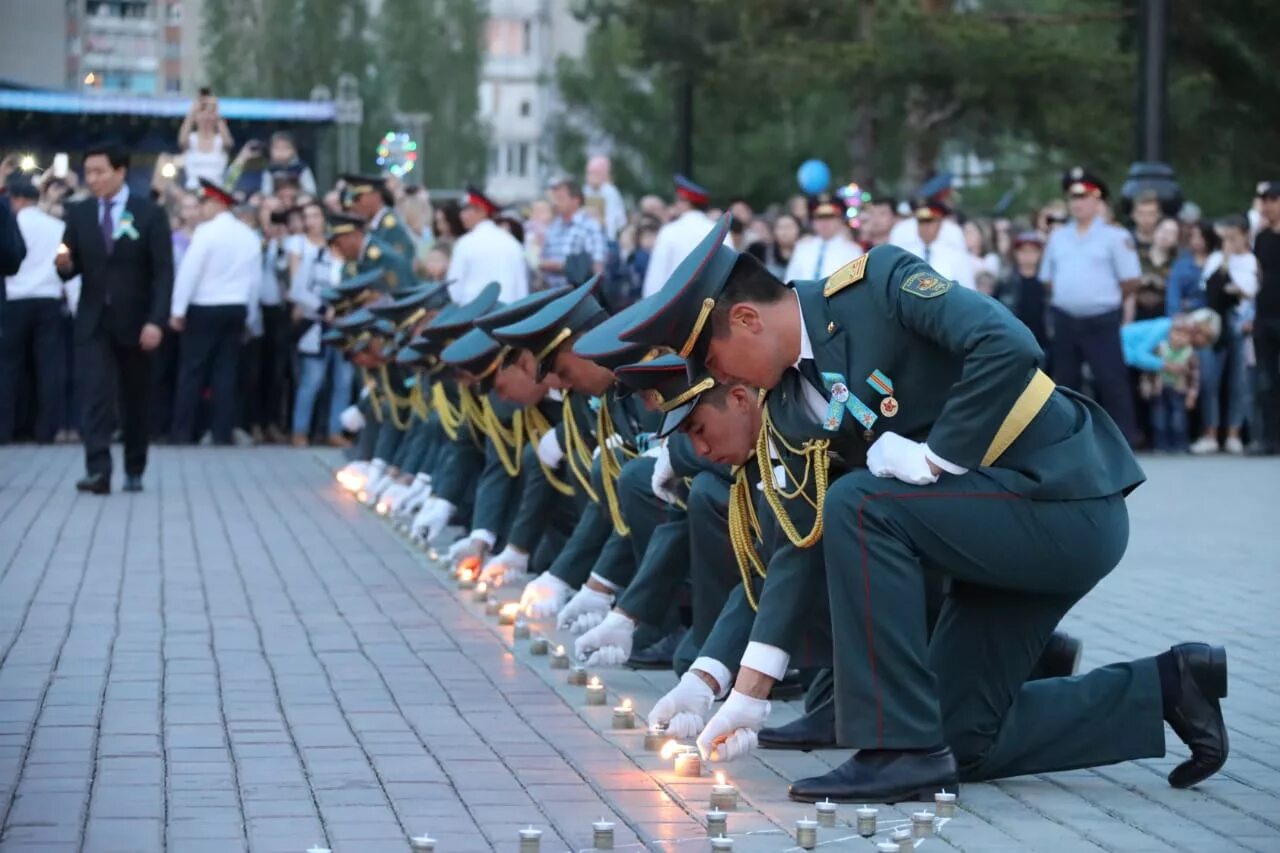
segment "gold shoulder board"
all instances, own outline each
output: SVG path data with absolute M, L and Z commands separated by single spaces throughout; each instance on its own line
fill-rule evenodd
M 828 277 L 823 290 L 824 296 L 829 298 L 848 286 L 856 283 L 864 278 L 868 255 L 864 254 L 844 266 Z

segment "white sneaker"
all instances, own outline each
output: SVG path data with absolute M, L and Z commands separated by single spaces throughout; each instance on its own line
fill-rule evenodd
M 1224 449 L 1226 453 L 1233 455 L 1242 455 L 1244 452 L 1244 446 L 1240 438 L 1232 436 L 1226 439 Z
M 212 446 L 213 440 L 211 432 L 206 432 L 202 437 L 199 442 L 199 446 Z
M 1192 443 L 1189 449 L 1192 454 L 1201 455 L 1219 452 L 1219 446 L 1217 440 L 1208 436 L 1203 436 Z
M 233 429 L 233 445 L 240 447 L 249 447 L 254 446 L 255 442 L 249 433 L 240 428 Z

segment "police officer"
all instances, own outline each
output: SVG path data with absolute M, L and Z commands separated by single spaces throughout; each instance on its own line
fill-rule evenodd
M 416 257 L 416 248 L 410 233 L 394 212 L 394 200 L 384 177 L 347 174 L 340 177 L 344 183 L 344 204 L 348 210 L 365 221 L 370 232 L 411 264 Z
M 499 282 L 503 302 L 513 303 L 530 293 L 529 268 L 523 245 L 508 232 L 492 220 L 499 210 L 498 206 L 476 187 L 469 187 L 459 215 L 468 232 L 458 238 L 453 248 L 447 275 L 454 301 L 460 304 L 471 299 L 491 282 Z
M 675 200 L 672 206 L 673 218 L 660 228 L 655 240 L 643 283 L 642 296 L 648 296 L 658 291 L 681 261 L 709 232 L 715 223 L 706 213 L 710 200 L 710 190 L 677 173 L 674 178 L 675 190 Z
M 1140 284 L 1141 268 L 1132 237 L 1121 227 L 1107 223 L 1103 215 L 1109 190 L 1102 180 L 1078 166 L 1063 175 L 1062 186 L 1068 197 L 1071 219 L 1051 234 L 1043 257 L 1040 278 L 1050 290 L 1054 333 L 1051 363 L 1056 384 L 1075 390 L 1083 388 L 1082 365 L 1089 364 L 1094 394 L 1131 443 L 1136 437 L 1133 404 L 1120 343 L 1123 298 Z
M 880 246 L 825 280 L 783 285 L 752 258 L 720 245 L 730 225 L 726 217 L 650 303 L 650 316 L 622 337 L 673 348 L 723 381 L 738 380 L 767 390 L 758 455 L 779 456 L 783 477 L 761 459 L 761 488 L 786 539 L 771 557 L 757 615 L 732 691 L 714 672 L 697 675 L 715 695 L 730 695 L 698 739 L 704 755 L 725 760 L 749 751 L 769 714 L 768 691 L 785 669 L 821 592 L 829 597 L 838 739 L 859 750 L 835 771 L 793 784 L 792 799 L 887 803 L 925 795 L 963 779 L 977 780 L 1097 765 L 1164 754 L 1163 721 L 1188 745 L 1191 755 L 1168 776 L 1174 787 L 1191 787 L 1226 763 L 1227 739 L 1219 700 L 1226 695 L 1226 653 L 1221 647 L 1185 643 L 1155 657 L 1107 666 L 1078 677 L 1025 682 L 1062 615 L 1118 563 L 1129 537 L 1124 496 L 1145 478 L 1113 421 L 1093 401 L 1053 384 L 1037 367 L 1040 352 L 1029 332 L 993 299 L 956 285 L 897 247 Z M 925 572 L 932 567 L 953 584 L 931 638 L 925 629 Z

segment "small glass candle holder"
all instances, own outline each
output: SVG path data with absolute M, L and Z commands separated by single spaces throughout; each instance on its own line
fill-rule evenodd
M 473 601 L 480 603 L 484 603 L 488 601 L 489 597 L 489 588 L 487 582 L 481 581 L 476 583 L 473 595 Z
M 473 590 L 476 586 L 475 575 L 471 570 L 465 569 L 459 569 L 457 576 L 457 588 L 460 590 Z
M 549 642 L 547 638 L 542 636 L 532 636 L 529 646 L 529 651 L 531 655 L 540 656 L 547 656 L 549 649 Z
M 612 850 L 614 847 L 614 832 L 615 824 L 602 818 L 593 824 L 593 847 L 597 850 Z
M 796 842 L 799 847 L 806 850 L 811 850 L 816 848 L 817 844 L 817 839 L 818 821 L 807 818 L 800 818 L 795 822 L 796 832 Z
M 712 851 L 732 851 L 734 847 L 733 839 L 726 836 L 718 836 L 710 839 L 710 847 Z
M 520 611 L 519 604 L 514 602 L 509 602 L 501 606 L 498 613 L 498 624 L 502 626 L 513 626 L 516 622 Z
M 949 818 L 954 816 L 956 810 L 957 798 L 957 794 L 945 791 L 941 791 L 935 794 L 935 813 L 938 818 Z
M 738 789 L 728 782 L 723 771 L 715 771 L 715 783 L 711 786 L 710 799 L 710 806 L 714 809 L 725 811 L 735 811 L 737 807 L 739 798 Z
M 540 853 L 540 842 L 542 831 L 529 825 L 529 827 L 519 830 L 519 853 Z
M 674 772 L 678 777 L 696 778 L 701 776 L 701 758 L 696 748 L 687 747 L 674 756 Z
M 502 605 L 502 602 L 493 597 L 489 597 L 486 601 L 484 611 L 487 616 L 499 616 Z
M 899 853 L 914 853 L 914 837 L 910 828 L 906 827 L 901 827 L 894 830 L 889 839 L 898 845 Z
M 820 803 L 815 803 L 816 817 L 819 826 L 828 828 L 836 826 L 837 805 L 828 799 Z
M 635 728 L 636 719 L 634 710 L 631 699 L 624 699 L 622 703 L 618 706 L 614 707 L 612 717 L 612 728 L 618 730 L 627 730 Z
M 858 834 L 864 837 L 870 837 L 875 835 L 877 831 L 878 813 L 878 809 L 870 806 L 863 805 L 856 810 L 856 826 Z
M 707 835 L 712 838 L 720 836 L 727 835 L 727 820 L 728 816 L 726 812 L 716 809 L 706 812 L 706 821 Z
M 895 841 L 886 840 L 877 843 L 876 847 L 877 853 L 898 853 L 899 849 L 899 844 Z
M 643 748 L 645 751 L 656 752 L 660 751 L 668 738 L 666 733 L 667 729 L 665 725 L 656 722 L 650 724 L 646 731 L 643 742 Z
M 436 840 L 428 835 L 424 835 L 420 836 L 415 836 L 410 838 L 410 846 L 412 853 L 434 853 L 436 845 Z
M 557 645 L 550 655 L 550 669 L 569 669 L 570 665 L 570 661 L 564 645 Z
M 604 705 L 606 702 L 606 688 L 597 676 L 592 676 L 586 686 L 585 696 L 587 705 L 592 706 Z
M 585 686 L 588 682 L 588 676 L 584 667 L 578 666 L 572 666 L 567 675 L 567 684 L 574 686 Z
M 933 836 L 935 832 L 935 817 L 934 813 L 926 810 L 912 812 L 911 819 L 912 824 L 911 828 L 913 836 L 917 838 L 921 838 Z
M 309 848 L 305 853 L 332 853 L 331 848 L 322 847 L 319 843 Z
M 531 635 L 531 630 L 528 621 L 522 617 L 518 617 L 513 624 L 513 639 L 518 640 L 529 639 Z
M 427 553 L 428 559 L 432 561 L 438 561 L 440 556 L 438 551 L 434 548 L 428 548 Z

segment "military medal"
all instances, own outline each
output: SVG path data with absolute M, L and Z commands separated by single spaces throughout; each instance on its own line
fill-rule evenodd
M 837 381 L 831 385 L 831 395 L 833 399 L 841 403 L 847 402 L 849 395 L 849 389 L 843 382 Z
M 881 371 L 876 369 L 867 378 L 867 383 L 884 396 L 879 406 L 880 412 L 884 417 L 889 418 L 895 417 L 899 410 L 899 403 L 893 395 L 894 387 L 892 380 Z
M 835 432 L 839 429 L 846 411 L 852 414 L 857 421 L 869 432 L 878 417 L 875 412 L 850 391 L 843 376 L 838 373 L 824 373 L 820 376 L 830 396 L 828 412 L 823 424 L 825 431 Z

